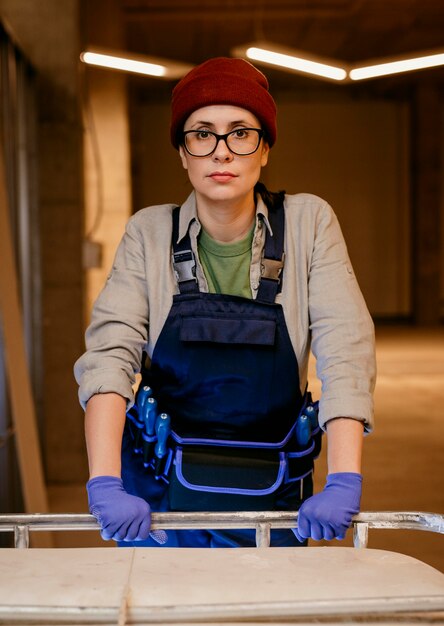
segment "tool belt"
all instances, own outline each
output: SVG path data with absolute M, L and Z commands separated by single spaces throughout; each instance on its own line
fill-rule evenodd
M 282 442 L 273 443 L 249 441 L 232 441 L 181 437 L 174 430 L 174 421 L 168 439 L 168 450 L 160 460 L 155 453 L 156 435 L 147 435 L 143 429 L 143 422 L 138 419 L 137 411 L 131 410 L 128 415 L 130 431 L 133 438 L 135 454 L 143 456 L 145 469 L 155 473 L 156 478 L 168 482 L 170 510 L 187 511 L 269 510 L 274 508 L 274 502 L 281 488 L 301 480 L 312 472 L 314 460 L 320 453 L 322 432 L 317 421 L 318 402 L 312 402 L 309 392 L 294 424 Z

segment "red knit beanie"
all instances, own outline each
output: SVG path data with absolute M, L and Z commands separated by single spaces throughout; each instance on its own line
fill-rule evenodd
M 175 148 L 179 147 L 183 126 L 187 118 L 197 109 L 211 105 L 219 105 L 224 104 L 237 106 L 248 110 L 257 117 L 266 133 L 266 138 L 270 148 L 276 141 L 276 105 L 269 92 L 267 78 L 249 62 L 242 59 L 220 57 L 211 59 L 192 69 L 174 88 L 172 94 L 172 113 L 170 133 L 172 143 Z

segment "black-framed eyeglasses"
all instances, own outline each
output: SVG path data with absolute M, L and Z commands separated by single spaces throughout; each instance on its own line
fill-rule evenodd
M 191 130 L 183 132 L 183 144 L 186 150 L 191 156 L 200 157 L 210 156 L 216 149 L 220 140 L 224 140 L 229 150 L 235 155 L 246 156 L 252 154 L 257 151 L 264 133 L 263 129 L 253 128 L 240 128 L 222 135 L 206 130 Z

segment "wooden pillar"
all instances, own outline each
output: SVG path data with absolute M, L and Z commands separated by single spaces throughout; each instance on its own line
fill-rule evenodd
M 92 244 L 100 248 L 101 253 L 96 260 L 89 263 L 85 254 L 85 278 L 84 311 L 85 325 L 89 323 L 92 305 L 103 286 L 109 273 L 118 243 L 123 235 L 126 223 L 131 214 L 131 181 L 129 127 L 126 74 L 114 71 L 82 66 L 84 113 L 84 147 L 85 244 L 88 248 Z M 91 45 L 113 50 L 125 49 L 120 0 L 96 0 L 85 4 L 85 47 Z
M 412 123 L 412 190 L 413 194 L 412 213 L 412 249 L 413 253 L 412 278 L 413 316 L 417 325 L 434 325 L 440 323 L 440 267 L 441 211 L 441 102 L 440 93 L 436 85 L 427 81 L 417 83 L 413 108 Z

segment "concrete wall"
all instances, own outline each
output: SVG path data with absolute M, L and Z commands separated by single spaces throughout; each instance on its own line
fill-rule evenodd
M 131 189 L 126 78 L 123 74 L 91 69 L 80 64 L 79 55 L 87 44 L 124 48 L 119 0 L 106 0 L 82 3 L 78 0 L 45 0 L 35 3 L 24 0 L 0 0 L 0 15 L 19 46 L 36 69 L 38 98 L 38 149 L 40 234 L 42 256 L 43 364 L 43 430 L 41 434 L 47 481 L 51 483 L 77 482 L 87 478 L 86 455 L 83 431 L 83 414 L 78 404 L 77 387 L 72 370 L 74 362 L 84 350 L 83 336 L 93 302 L 104 282 L 126 222 L 131 212 Z M 85 235 L 100 247 L 102 253 L 99 263 L 85 266 Z
M 278 107 L 279 137 L 261 179 L 272 189 L 284 189 L 289 193 L 308 192 L 320 195 L 332 205 L 340 220 L 354 267 L 371 312 L 377 317 L 407 316 L 410 312 L 410 206 L 408 182 L 409 170 L 408 137 L 409 119 L 407 106 L 396 102 L 373 100 L 355 101 L 345 97 L 330 102 L 320 98 L 299 99 L 288 94 L 275 94 Z M 191 189 L 176 152 L 171 146 L 168 138 L 169 106 L 158 102 L 134 104 L 132 116 L 135 179 L 134 184 L 135 210 L 151 204 L 183 201 Z
M 72 374 L 73 362 L 83 350 L 83 321 L 82 317 L 83 285 L 81 257 L 82 247 L 83 207 L 82 127 L 79 104 L 78 61 L 80 50 L 80 24 L 78 0 L 41 0 L 37 3 L 26 0 L 0 0 L 0 15 L 9 27 L 11 33 L 37 72 L 39 201 L 42 268 L 43 387 L 43 443 L 47 481 L 70 482 L 86 478 L 86 472 L 82 414 L 77 399 L 77 387 Z

